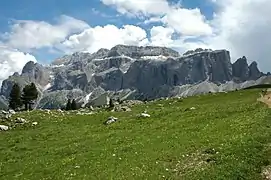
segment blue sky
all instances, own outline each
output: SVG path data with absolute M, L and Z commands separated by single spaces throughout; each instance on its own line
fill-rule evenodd
M 136 24 L 141 27 L 146 29 L 150 29 L 154 24 L 139 24 L 143 19 L 128 17 L 124 15 L 120 15 L 117 10 L 112 7 L 104 5 L 100 0 L 48 0 L 44 1 L 28 0 L 11 0 L 7 1 L 3 1 L 0 7 L 0 25 L 0 32 L 4 33 L 10 31 L 10 25 L 16 20 L 24 20 L 41 21 L 45 21 L 49 23 L 55 23 L 57 18 L 62 15 L 70 16 L 80 20 L 84 21 L 92 27 L 99 26 L 104 26 L 108 24 L 113 24 L 118 27 L 121 27 L 126 24 Z M 204 0 L 183 0 L 181 1 L 177 0 L 167 1 L 173 5 L 179 3 L 185 8 L 200 8 L 201 12 L 204 14 L 207 19 L 211 19 L 214 11 L 213 6 L 208 1 Z M 48 53 L 48 48 L 40 48 L 31 52 L 41 61 L 50 61 L 55 58 L 62 55 L 62 53 Z M 148 31 L 147 33 L 148 37 L 149 35 Z
M 267 65 L 271 65 L 270 58 L 271 34 L 271 20 L 268 15 L 271 9 L 271 0 L 265 0 L 196 0 L 76 0 L 48 0 L 44 1 L 28 0 L 9 0 L 1 2 L 0 11 L 0 71 L 5 73 L 0 74 L 0 80 L 15 71 L 19 71 L 26 62 L 31 60 L 46 64 L 59 57 L 79 51 L 94 52 L 101 48 L 111 48 L 118 44 L 135 45 L 142 46 L 146 45 L 165 46 L 176 50 L 182 53 L 188 50 L 199 48 L 226 49 L 230 51 L 233 63 L 238 57 L 247 56 L 250 62 L 255 61 L 259 62 L 261 69 L 268 71 Z
M 117 12 L 114 8 L 106 6 L 99 0 L 48 0 L 44 1 L 28 0 L 10 0 L 1 2 L 0 10 L 1 14 L 0 15 L 0 31 L 4 32 L 8 30 L 8 25 L 10 21 L 15 20 L 36 20 L 41 21 L 54 22 L 55 18 L 63 14 L 71 16 L 75 18 L 83 20 L 93 26 L 101 25 L 105 25 L 109 23 L 113 23 L 119 26 L 126 24 L 130 24 L 137 23 L 139 20 L 126 17 L 127 16 L 116 17 Z M 176 4 L 177 3 L 181 3 L 183 7 L 188 8 L 199 8 L 206 17 L 206 18 L 211 19 L 213 15 L 214 10 L 214 6 L 209 2 L 205 0 L 169 0 L 168 2 Z M 108 15 L 105 17 L 102 15 Z

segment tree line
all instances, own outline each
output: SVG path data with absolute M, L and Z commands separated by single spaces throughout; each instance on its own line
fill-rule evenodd
M 16 111 L 22 108 L 23 105 L 24 107 L 24 109 L 27 110 L 32 110 L 33 107 L 32 107 L 38 97 L 38 91 L 35 84 L 33 83 L 29 84 L 24 87 L 22 91 L 21 90 L 19 84 L 15 83 L 12 88 L 10 93 L 9 100 L 9 108 L 10 108 Z
M 72 110 L 77 110 L 78 108 L 77 104 L 76 103 L 75 99 L 74 98 L 71 102 L 71 99 L 68 99 L 65 110 L 67 111 Z
M 22 91 L 18 83 L 15 83 L 12 88 L 10 93 L 9 100 L 9 108 L 14 110 L 16 111 L 21 110 L 22 106 L 24 106 L 24 110 L 32 110 L 33 108 L 33 103 L 34 105 L 38 97 L 38 91 L 35 84 L 33 83 L 30 84 L 25 86 Z M 78 109 L 75 99 L 71 100 L 72 99 L 68 99 L 68 101 L 66 105 L 65 110 L 69 111 L 70 110 L 74 110 Z

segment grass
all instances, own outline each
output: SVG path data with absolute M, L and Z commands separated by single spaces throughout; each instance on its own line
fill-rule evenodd
M 260 90 L 245 90 L 228 93 L 190 97 L 182 100 L 174 99 L 153 102 L 133 107 L 131 112 L 102 112 L 91 115 L 78 115 L 72 114 L 63 116 L 57 112 L 53 112 L 52 115 L 39 111 L 17 115 L 31 121 L 38 121 L 38 126 L 23 125 L 6 132 L 0 132 L 0 179 L 8 180 L 17 179 L 23 180 L 62 179 L 96 179 L 104 180 L 109 179 L 182 179 L 186 180 L 201 179 L 215 180 L 222 179 L 229 180 L 249 179 L 253 180 L 262 179 L 261 174 L 262 168 L 270 164 L 271 156 L 271 127 L 270 110 L 262 104 L 256 101 Z M 102 123 L 111 115 L 119 118 L 119 122 L 106 126 Z M 152 116 L 149 118 L 138 118 L 137 115 L 145 110 Z M 197 109 L 185 111 L 193 106 Z

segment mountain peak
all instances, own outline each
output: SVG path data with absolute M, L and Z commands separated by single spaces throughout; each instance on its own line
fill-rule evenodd
M 170 57 L 179 57 L 180 55 L 178 52 L 172 49 L 166 47 L 152 46 L 135 46 L 121 45 L 117 45 L 110 49 L 110 50 L 108 53 L 108 57 L 121 56 L 123 55 L 128 56 L 134 58 L 139 58 L 143 56 L 158 56 L 160 55 Z
M 264 75 L 259 70 L 255 61 L 248 66 L 246 57 L 239 58 L 234 64 L 231 63 L 229 51 L 225 50 L 215 50 L 198 48 L 192 51 L 185 52 L 186 56 L 180 56 L 178 52 L 170 48 L 155 46 L 137 46 L 117 45 L 109 50 L 103 48 L 94 53 L 77 52 L 55 60 L 50 66 L 44 67 L 39 64 L 30 61 L 24 67 L 21 75 L 15 74 L 7 80 L 3 81 L 1 95 L 8 97 L 13 81 L 19 82 L 22 86 L 29 82 L 35 82 L 42 90 L 43 95 L 39 105 L 42 108 L 54 108 L 63 106 L 68 98 L 71 96 L 76 99 L 89 97 L 84 102 L 89 100 L 90 97 L 96 97 L 107 92 L 110 96 L 127 89 L 130 97 L 135 99 L 148 98 L 156 98 L 173 95 L 190 94 L 213 91 L 219 91 L 218 85 L 235 80 L 235 79 L 242 83 L 249 80 L 253 80 Z M 237 86 L 231 84 L 225 85 L 225 89 L 235 89 Z M 209 83 L 214 83 L 210 86 L 209 87 Z M 193 86 L 199 84 L 201 86 Z M 191 87 L 188 91 L 187 87 Z

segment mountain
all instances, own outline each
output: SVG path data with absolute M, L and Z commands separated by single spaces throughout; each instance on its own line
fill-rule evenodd
M 12 86 L 15 81 L 22 86 L 31 82 L 36 83 L 40 93 L 40 97 L 37 104 L 38 108 L 60 108 L 64 106 L 68 98 L 74 98 L 82 105 L 86 105 L 94 99 L 106 93 L 110 97 L 122 99 L 151 99 L 171 96 L 189 96 L 202 93 L 228 91 L 244 88 L 253 85 L 260 84 L 267 81 L 268 75 L 259 71 L 256 61 L 248 64 L 246 57 L 242 57 L 232 64 L 229 51 L 225 50 L 197 49 L 193 51 L 189 51 L 181 55 L 176 51 L 163 47 L 148 46 L 144 47 L 132 46 L 118 45 L 110 49 L 101 49 L 92 54 L 88 53 L 78 52 L 70 55 L 66 55 L 54 61 L 49 66 L 43 66 L 37 63 L 29 62 L 24 66 L 21 74 L 15 73 L 7 79 L 3 81 L 0 93 L 3 99 L 7 99 Z

